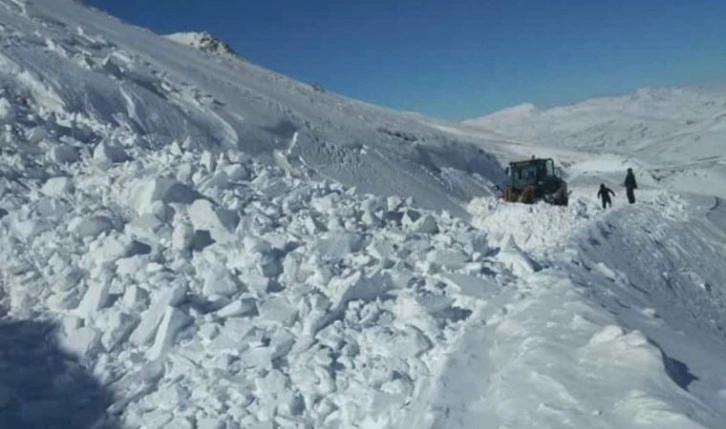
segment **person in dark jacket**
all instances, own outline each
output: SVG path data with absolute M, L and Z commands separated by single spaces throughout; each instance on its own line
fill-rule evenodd
M 634 189 L 637 189 L 637 184 L 633 173 L 632 168 L 628 168 L 624 184 L 626 188 L 626 192 L 629 203 L 631 204 L 635 203 Z
M 614 191 L 613 191 L 604 185 L 606 184 L 601 184 L 598 192 L 597 195 L 602 201 L 602 205 L 604 209 L 612 205 L 612 201 L 610 197 L 610 194 L 615 195 Z

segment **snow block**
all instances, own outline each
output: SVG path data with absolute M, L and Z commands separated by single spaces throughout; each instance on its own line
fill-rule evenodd
M 61 346 L 63 349 L 80 357 L 86 357 L 92 354 L 96 349 L 98 345 L 100 337 L 100 333 L 95 329 L 87 327 L 81 327 L 66 333 L 66 334 L 61 340 Z
M 265 253 L 259 258 L 259 262 L 257 264 L 257 268 L 259 272 L 263 276 L 267 278 L 273 279 L 278 277 L 284 270 L 282 263 L 280 260 L 280 252 L 273 249 L 272 251 Z
M 114 229 L 114 226 L 112 220 L 106 216 L 101 215 L 97 215 L 84 219 L 76 219 L 69 224 L 69 228 L 72 232 L 81 237 L 95 237 L 103 233 L 106 233 Z
M 50 156 L 53 161 L 60 164 L 65 163 L 71 163 L 78 162 L 81 158 L 79 149 L 73 146 L 60 144 L 55 146 L 51 149 Z
M 292 326 L 298 318 L 299 312 L 297 308 L 292 305 L 284 298 L 279 296 L 275 296 L 265 301 L 259 306 L 260 322 L 266 324 L 280 325 L 288 327 Z
M 239 220 L 239 218 L 236 213 L 219 208 L 214 206 L 213 203 L 205 199 L 198 199 L 189 207 L 189 216 L 195 230 L 207 230 L 215 241 L 221 243 L 229 242 L 235 240 L 234 232 Z
M 122 302 L 125 307 L 129 309 L 145 308 L 148 304 L 149 299 L 148 292 L 136 285 L 131 285 L 126 288 L 122 297 Z
M 199 193 L 190 187 L 179 182 L 173 179 L 163 178 L 157 178 L 152 180 L 143 182 L 137 185 L 132 192 L 132 199 L 131 203 L 138 214 L 151 213 L 154 209 L 154 202 L 159 201 L 164 204 L 176 203 L 181 204 L 191 204 L 196 200 L 202 197 Z
M 205 274 L 204 287 L 204 292 L 206 296 L 214 296 L 216 295 L 229 297 L 237 293 L 239 289 L 239 287 L 235 279 L 227 268 L 220 264 L 214 266 Z
M 224 171 L 227 175 L 229 180 L 236 182 L 247 180 L 251 178 L 250 172 L 244 165 L 238 164 L 234 164 L 229 166 L 225 167 Z
M 422 217 L 421 213 L 415 210 L 409 209 L 405 211 L 405 212 L 401 220 L 401 224 L 408 229 L 411 229 L 416 222 Z
M 8 121 L 12 119 L 14 114 L 12 106 L 8 100 L 4 97 L 0 97 L 0 121 Z
M 103 311 L 96 320 L 96 326 L 100 328 L 103 333 L 101 337 L 101 343 L 106 351 L 111 351 L 116 348 L 119 344 L 127 338 L 138 322 L 137 318 L 116 309 L 110 309 L 107 311 Z
M 425 234 L 435 234 L 439 232 L 438 224 L 434 218 L 430 215 L 426 215 L 417 220 L 413 224 L 409 226 L 409 230 L 416 233 Z
M 493 280 L 486 278 L 480 278 L 464 274 L 452 273 L 446 273 L 441 275 L 441 280 L 456 289 L 458 293 L 477 298 L 486 298 L 496 293 L 498 288 L 496 284 Z
M 130 340 L 137 345 L 142 345 L 151 341 L 156 333 L 157 329 L 163 318 L 168 307 L 172 307 L 180 303 L 186 295 L 187 291 L 187 287 L 184 283 L 170 288 L 163 292 L 149 310 L 143 314 L 140 324 L 131 335 Z
M 100 164 L 109 164 L 125 162 L 131 160 L 131 158 L 122 147 L 108 144 L 109 143 L 101 143 L 94 148 L 93 156 L 93 160 Z
M 78 306 L 79 304 L 79 299 L 78 294 L 76 290 L 70 290 L 66 291 L 57 292 L 49 296 L 46 301 L 49 308 L 57 311 L 64 312 L 65 310 L 69 310 Z
M 156 360 L 162 358 L 174 344 L 178 332 L 192 322 L 192 318 L 188 315 L 180 310 L 171 306 L 167 306 L 164 310 L 162 319 L 158 328 L 154 342 L 148 352 L 147 357 L 152 360 Z
M 365 241 L 362 235 L 354 233 L 331 233 L 324 239 L 319 241 L 315 247 L 315 251 L 324 258 L 333 259 L 338 259 L 348 254 L 358 252 L 362 247 Z
M 519 248 L 511 234 L 502 246 L 501 250 L 497 256 L 497 259 L 507 266 L 515 275 L 523 275 L 541 270 L 540 264 L 538 264 Z
M 117 236 L 113 235 L 104 238 L 98 247 L 93 248 L 89 254 L 94 263 L 98 265 L 108 264 L 112 263 L 126 255 L 130 244 L 130 238 L 123 236 Z
M 216 312 L 217 316 L 221 318 L 238 317 L 255 314 L 257 311 L 256 299 L 252 298 L 245 298 L 243 299 L 239 299 L 232 302 Z
M 48 179 L 41 189 L 42 193 L 48 196 L 55 197 L 59 197 L 67 193 L 71 193 L 75 190 L 71 178 L 67 177 L 54 177 L 49 179 Z
M 184 252 L 188 251 L 192 247 L 194 240 L 194 230 L 192 226 L 184 222 L 178 222 L 174 227 L 172 234 L 171 240 L 172 248 L 177 251 Z
M 460 269 L 466 266 L 469 259 L 467 255 L 460 251 L 456 250 L 435 249 L 428 253 L 426 259 L 431 264 L 453 270 Z
M 363 277 L 362 273 L 359 271 L 348 277 L 344 278 L 335 278 L 328 283 L 325 292 L 331 300 L 333 311 L 339 311 L 344 309 L 348 302 L 356 300 L 360 300 L 368 302 L 384 296 L 387 290 L 391 288 L 390 276 L 377 273 L 370 277 Z
M 104 307 L 108 301 L 111 282 L 109 279 L 97 279 L 99 280 L 92 281 L 87 290 L 76 311 L 81 316 L 85 318 L 91 318 L 96 312 Z

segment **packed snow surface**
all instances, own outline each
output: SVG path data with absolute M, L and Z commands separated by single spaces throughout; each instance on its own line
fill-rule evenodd
M 377 108 L 274 74 L 231 56 L 210 56 L 66 0 L 0 0 L 0 367 L 0 427 L 17 428 L 481 428 L 721 428 L 726 420 L 726 264 L 726 203 L 713 192 L 678 193 L 678 175 L 665 184 L 654 171 L 679 157 L 675 145 L 669 159 L 643 159 L 639 150 L 608 143 L 597 151 L 558 144 L 531 145 L 507 124 L 547 113 L 527 104 L 501 113 L 486 121 L 490 131 Z M 491 185 L 502 183 L 501 162 L 535 152 L 558 159 L 573 192 L 569 207 L 506 204 L 491 195 Z M 598 182 L 618 180 L 626 166 L 636 166 L 639 184 L 637 205 L 624 205 L 618 195 L 613 209 L 604 212 L 593 198 Z

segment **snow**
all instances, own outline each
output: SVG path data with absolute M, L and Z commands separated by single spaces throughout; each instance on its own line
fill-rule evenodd
M 237 55 L 228 44 L 216 38 L 207 32 L 182 32 L 180 33 L 176 33 L 165 36 L 168 39 L 181 44 L 190 46 L 203 52 L 210 53 L 218 55 L 237 56 Z
M 181 45 L 205 41 L 205 35 L 174 35 L 172 42 L 67 0 L 0 1 L 0 145 L 0 338 L 7 346 L 0 354 L 0 426 L 53 427 L 204 428 L 457 428 L 490 427 L 720 428 L 726 416 L 726 315 L 723 203 L 722 116 L 725 104 L 717 95 L 686 89 L 641 90 L 634 94 L 546 110 L 525 104 L 463 125 L 387 110 L 342 97 L 265 70 L 231 55 L 208 55 Z M 556 158 L 573 193 L 569 207 L 506 204 L 496 198 L 492 186 L 503 181 L 502 163 L 535 153 Z M 613 208 L 603 211 L 594 196 L 598 183 L 621 183 L 627 166 L 636 168 L 638 204 L 625 205 L 618 186 Z

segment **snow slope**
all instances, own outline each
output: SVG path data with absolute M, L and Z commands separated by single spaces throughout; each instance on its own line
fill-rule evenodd
M 159 37 L 151 32 L 132 27 L 67 0 L 56 1 L 44 0 L 27 3 L 6 0 L 2 9 L 5 30 L 3 57 L 8 66 L 25 72 L 26 87 L 33 88 L 44 101 L 43 110 L 62 116 L 68 113 L 78 116 L 75 120 L 102 124 L 113 123 L 137 136 L 148 146 L 159 146 L 178 140 L 198 148 L 217 149 L 238 149 L 261 158 L 271 158 L 274 151 L 289 152 L 296 164 L 303 164 L 317 173 L 317 177 L 327 177 L 357 188 L 362 192 L 411 195 L 420 205 L 464 213 L 462 202 L 475 195 L 486 195 L 489 190 L 485 180 L 478 182 L 469 178 L 474 171 L 489 179 L 496 179 L 502 174 L 500 165 L 478 148 L 396 113 L 331 94 L 233 58 L 217 58 L 213 61 L 191 48 Z M 23 40 L 32 39 L 34 43 L 13 43 L 12 35 Z
M 619 179 L 625 166 L 661 168 L 671 164 L 639 158 L 638 152 L 609 147 L 599 152 L 570 147 L 536 145 L 496 127 L 494 132 L 384 109 L 336 96 L 233 58 L 203 53 L 66 0 L 0 0 L 0 367 L 0 427 L 215 428 L 471 428 L 475 427 L 720 428 L 726 419 L 725 339 L 724 204 L 721 198 L 676 194 L 653 174 L 639 174 L 638 204 L 602 212 L 594 200 L 594 184 Z M 509 205 L 489 196 L 491 184 L 502 180 L 501 163 L 536 151 L 560 161 L 574 193 L 570 207 Z M 500 123 L 542 113 L 528 105 L 499 116 Z

